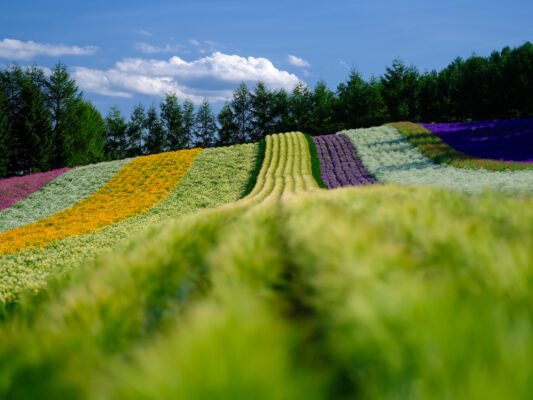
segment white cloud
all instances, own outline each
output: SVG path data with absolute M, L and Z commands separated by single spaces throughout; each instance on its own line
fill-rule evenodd
M 297 57 L 293 55 L 288 55 L 288 60 L 291 65 L 299 67 L 309 67 L 311 66 L 309 62 L 301 58 Z
M 350 69 L 349 65 L 345 62 L 343 60 L 339 60 L 339 64 L 343 67 L 347 69 Z
M 76 46 L 70 46 L 62 44 L 57 45 L 44 43 L 39 43 L 32 41 L 23 42 L 19 40 L 6 38 L 0 41 L 0 57 L 11 59 L 18 59 L 27 60 L 39 55 L 55 56 L 66 55 L 89 55 L 94 53 L 98 50 L 98 46 L 86 46 L 82 47 Z
M 190 43 L 196 46 L 200 46 L 201 44 L 200 42 L 195 39 L 190 39 L 189 42 Z
M 195 102 L 200 103 L 205 96 L 211 101 L 219 101 L 229 98 L 234 90 L 241 81 L 251 84 L 261 80 L 269 87 L 273 89 L 283 88 L 290 90 L 300 81 L 296 75 L 277 69 L 269 59 L 258 57 L 244 57 L 216 52 L 211 55 L 189 62 L 175 56 L 165 60 L 134 58 L 126 58 L 116 63 L 114 68 L 104 71 L 78 67 L 74 68 L 73 75 L 79 85 L 83 90 L 109 96 L 131 97 L 135 93 L 141 93 L 147 95 L 162 96 L 169 91 L 174 91 L 179 97 L 188 98 Z
M 137 30 L 136 32 L 139 34 L 146 36 L 152 36 L 154 35 L 150 32 L 145 30 Z
M 172 45 L 167 44 L 163 47 L 155 46 L 150 45 L 150 44 L 140 42 L 135 44 L 136 49 L 148 54 L 161 53 L 166 53 L 175 52 L 179 50 L 182 46 L 178 44 Z

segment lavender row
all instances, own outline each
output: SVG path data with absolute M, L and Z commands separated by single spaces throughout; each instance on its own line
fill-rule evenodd
M 442 139 L 446 143 L 453 148 L 466 154 L 484 159 L 490 159 L 506 161 L 533 162 L 533 119 L 517 119 L 513 120 L 485 121 L 428 124 L 424 123 L 420 124 Z
M 325 184 L 330 188 L 335 188 L 345 186 L 364 185 L 376 183 L 376 179 L 369 173 L 358 156 L 355 148 L 349 139 L 343 135 L 326 135 L 322 136 L 314 136 L 313 140 L 316 146 L 321 168 L 321 177 Z

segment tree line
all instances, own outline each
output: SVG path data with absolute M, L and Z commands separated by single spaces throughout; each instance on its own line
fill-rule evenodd
M 0 72 L 0 177 L 120 158 L 200 146 L 223 145 L 258 141 L 267 134 L 298 130 L 314 135 L 334 133 L 343 129 L 374 126 L 393 121 L 449 122 L 533 117 L 533 44 L 527 42 L 515 48 L 506 47 L 486 57 L 472 56 L 466 59 L 456 58 L 445 69 L 421 72 L 413 65 L 408 66 L 396 58 L 383 75 L 366 80 L 353 68 L 345 82 L 340 83 L 334 92 L 322 80 L 311 89 L 302 81 L 291 91 L 269 89 L 260 81 L 251 89 L 242 82 L 216 116 L 207 100 L 197 107 L 189 100 L 180 103 L 175 94 L 169 92 L 157 108 L 154 104 L 147 108 L 140 104 L 136 105 L 128 119 L 115 106 L 104 117 L 86 100 L 69 75 L 65 65 L 58 63 L 47 77 L 40 68 L 21 69 L 16 65 Z

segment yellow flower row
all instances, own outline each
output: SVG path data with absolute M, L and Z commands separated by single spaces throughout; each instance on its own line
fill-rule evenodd
M 78 236 L 98 230 L 108 225 L 116 223 L 138 214 L 142 213 L 164 198 L 179 182 L 189 168 L 201 149 L 192 149 L 158 154 L 136 158 L 127 164 L 105 185 L 92 195 L 70 208 L 54 215 L 31 224 L 5 232 L 0 235 L 0 255 L 24 250 L 30 248 L 44 247 L 56 241 L 72 236 Z

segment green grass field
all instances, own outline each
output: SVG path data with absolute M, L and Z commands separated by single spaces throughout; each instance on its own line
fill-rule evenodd
M 255 145 L 201 151 L 185 178 L 168 197 L 145 214 L 104 230 L 40 250 L 44 257 L 60 257 L 65 263 L 52 261 L 48 275 L 32 281 L 34 253 L 27 252 L 0 260 L 22 270 L 20 279 L 35 282 L 39 297 L 32 295 L 31 283 L 18 292 L 11 289 L 15 283 L 3 281 L 4 293 L 11 293 L 12 309 L 7 306 L 0 328 L 0 398 L 27 399 L 356 399 L 528 398 L 533 391 L 533 373 L 530 366 L 533 355 L 533 198 L 489 190 L 472 194 L 426 186 L 377 185 L 329 190 L 321 189 L 313 177 L 313 157 L 304 134 L 293 132 L 266 137 L 263 149 Z M 109 240 L 124 231 L 120 245 L 96 246 Z M 74 256 L 76 246 L 93 248 L 86 255 Z M 252 180 L 256 183 L 247 196 L 240 200 Z M 264 158 L 259 171 L 257 157 Z

